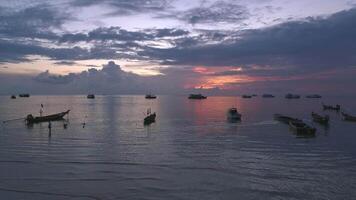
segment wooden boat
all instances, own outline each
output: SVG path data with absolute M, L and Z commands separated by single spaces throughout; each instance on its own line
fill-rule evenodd
M 203 94 L 190 94 L 188 98 L 189 99 L 207 99 L 207 97 L 202 95 Z
M 290 121 L 295 121 L 299 122 L 302 120 L 295 118 L 294 118 L 287 116 L 279 114 L 274 114 L 274 119 L 283 123 L 288 124 L 289 124 Z
M 316 132 L 316 129 L 312 127 L 311 127 L 302 121 L 289 121 L 289 125 L 292 131 L 294 131 L 297 135 L 314 136 Z
M 344 120 L 347 121 L 351 121 L 356 122 L 356 116 L 354 116 L 347 114 L 343 112 L 341 112 L 342 115 Z
M 27 98 L 31 96 L 28 94 L 19 94 L 19 97 L 22 97 Z
M 340 112 L 341 106 L 337 104 L 336 106 L 322 104 L 323 108 L 323 110 L 334 110 L 338 112 L 339 110 Z
M 265 98 L 274 98 L 275 96 L 271 94 L 263 94 L 262 97 Z
M 154 114 L 148 114 L 144 119 L 144 125 L 150 125 L 150 124 L 155 122 L 156 114 L 157 113 L 152 113 Z
M 63 120 L 63 117 L 69 113 L 70 111 L 71 110 L 67 110 L 67 111 L 55 114 L 44 116 L 33 117 L 33 115 L 31 114 L 27 115 L 26 120 L 27 123 L 29 124 L 45 122 L 54 121 Z
M 157 97 L 156 96 L 151 94 L 148 94 L 144 97 L 147 99 L 156 99 Z
M 307 95 L 306 98 L 322 98 L 322 96 L 317 94 L 312 94 L 314 95 Z
M 242 98 L 252 98 L 252 95 L 242 95 Z
M 321 124 L 326 125 L 329 123 L 329 117 L 328 115 L 322 116 L 316 113 L 312 112 L 311 115 L 313 119 L 313 121 L 314 121 Z
M 16 99 L 16 97 L 17 96 L 13 95 L 12 94 L 11 99 Z
M 237 110 L 236 108 L 230 108 L 227 112 L 227 119 L 230 121 L 236 121 L 241 120 L 241 115 Z
M 88 94 L 87 97 L 89 99 L 95 99 L 95 95 L 93 94 Z
M 285 98 L 288 99 L 299 99 L 300 97 L 300 95 L 292 94 L 288 93 L 290 94 L 285 95 Z

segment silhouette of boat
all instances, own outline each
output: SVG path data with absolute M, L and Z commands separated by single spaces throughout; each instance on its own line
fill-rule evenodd
M 242 98 L 252 98 L 252 95 L 242 95 Z
M 17 96 L 13 95 L 12 94 L 11 99 L 16 99 L 16 97 Z
M 227 119 L 232 121 L 234 120 L 238 121 L 236 120 L 241 120 L 241 115 L 237 110 L 236 108 L 230 108 L 227 113 Z
M 354 116 L 347 114 L 343 112 L 341 112 L 342 115 L 344 120 L 347 121 L 351 121 L 356 122 L 356 116 Z
M 147 99 L 156 99 L 157 97 L 156 96 L 151 94 L 148 94 L 144 97 Z
M 313 121 L 314 121 L 321 124 L 326 125 L 329 123 L 329 117 L 328 115 L 322 116 L 316 113 L 312 112 L 311 115 L 313 119 Z
M 44 116 L 33 117 L 33 115 L 31 114 L 27 115 L 26 120 L 27 123 L 29 124 L 45 122 L 54 121 L 63 120 L 63 117 L 69 113 L 70 111 L 71 110 L 67 110 L 67 111 L 55 114 Z
M 290 129 L 298 135 L 310 136 L 314 136 L 316 132 L 316 129 L 308 125 L 302 121 L 289 121 L 289 123 Z
M 19 94 L 19 97 L 26 98 L 30 97 L 30 95 L 28 94 Z
M 341 107 L 341 106 L 337 104 L 336 106 L 322 104 L 323 108 L 323 110 L 334 110 L 338 112 L 340 111 Z
M 274 114 L 274 119 L 283 123 L 288 124 L 289 124 L 290 121 L 294 121 L 301 122 L 302 120 L 295 118 L 279 114 Z
M 188 98 L 189 99 L 207 99 L 207 97 L 202 95 L 203 94 L 190 94 Z
M 311 95 L 307 95 L 306 98 L 322 98 L 322 96 L 317 94 L 313 94 Z
M 300 95 L 292 94 L 290 93 L 284 96 L 286 97 L 284 98 L 289 99 L 299 99 L 300 97 Z
M 265 98 L 274 98 L 275 96 L 271 94 L 263 94 L 262 97 Z
M 156 113 L 154 112 L 152 115 L 151 110 L 152 109 L 148 109 L 147 111 L 147 115 L 144 119 L 144 125 L 150 125 L 150 124 L 155 122 L 156 117 Z
M 95 99 L 95 95 L 93 94 L 88 94 L 87 97 L 87 99 Z

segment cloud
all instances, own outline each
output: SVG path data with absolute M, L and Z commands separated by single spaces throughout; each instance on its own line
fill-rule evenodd
M 72 1 L 71 5 L 80 7 L 84 7 L 96 5 L 106 5 L 112 9 L 115 11 L 113 11 L 108 13 L 108 15 L 124 15 L 139 14 L 143 12 L 160 11 L 164 10 L 170 7 L 171 0 L 72 0 Z
M 178 11 L 172 14 L 164 14 L 157 16 L 160 18 L 172 18 L 180 20 L 188 23 L 194 25 L 194 24 L 221 23 L 228 23 L 237 24 L 249 17 L 248 9 L 244 6 L 234 3 L 231 1 L 217 1 L 207 6 L 203 5 L 199 7 L 192 8 L 184 11 Z
M 355 44 L 356 38 L 356 26 L 353 25 L 356 20 L 356 9 L 352 9 L 334 14 L 326 18 L 308 18 L 302 21 L 293 21 L 262 29 L 240 31 L 237 37 L 227 41 L 214 44 L 200 45 L 190 46 L 182 48 L 178 46 L 167 49 L 160 49 L 148 47 L 139 54 L 146 56 L 156 60 L 161 60 L 163 64 L 172 65 L 211 66 L 240 66 L 245 67 L 249 65 L 268 66 L 279 68 L 283 67 L 288 68 L 284 73 L 300 73 L 300 74 L 335 68 L 344 68 L 356 65 L 356 48 Z
M 44 39 L 56 39 L 57 35 L 50 30 L 53 28 L 60 28 L 67 20 L 71 19 L 69 14 L 58 10 L 53 8 L 46 4 L 42 4 L 18 10 L 2 7 L 0 7 L 0 37 L 16 38 L 17 37 L 29 38 Z

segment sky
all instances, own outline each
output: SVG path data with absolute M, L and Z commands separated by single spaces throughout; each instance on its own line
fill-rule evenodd
M 56 0 L 0 0 L 0 94 L 5 95 L 21 93 L 42 94 L 144 94 L 150 92 L 161 94 L 184 94 L 194 92 L 199 92 L 211 95 L 235 95 L 247 93 L 274 93 L 329 94 L 356 95 L 351 86 L 356 84 L 356 0 L 208 0 Z

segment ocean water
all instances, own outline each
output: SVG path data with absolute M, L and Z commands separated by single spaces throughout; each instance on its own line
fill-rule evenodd
M 348 112 L 356 114 L 356 103 L 353 99 L 335 98 L 287 100 L 282 97 L 271 99 L 256 98 L 244 99 L 237 97 L 210 97 L 206 100 L 189 100 L 184 96 L 160 96 L 155 100 L 147 100 L 142 96 L 98 96 L 94 99 L 88 99 L 84 96 L 34 96 L 12 100 L 7 96 L 1 96 L 0 101 L 0 121 L 23 117 L 30 113 L 38 115 L 42 102 L 45 114 L 60 112 L 70 109 L 68 129 L 63 129 L 63 122 L 52 122 L 52 131 L 50 136 L 47 123 L 35 125 L 29 129 L 22 120 L 0 124 L 0 199 L 12 200 L 25 199 L 38 200 L 59 199 L 87 200 L 96 199 L 108 200 L 117 199 L 171 199 L 175 200 L 206 199 L 281 199 L 286 200 L 323 199 L 356 199 L 356 123 L 344 122 L 337 112 L 322 112 L 321 107 L 322 100 L 328 104 L 341 104 Z M 288 126 L 273 120 L 273 113 L 285 114 L 304 119 L 317 128 L 316 138 L 299 138 L 290 131 Z M 311 122 L 310 111 L 329 114 L 331 119 L 330 126 L 326 128 Z M 231 123 L 226 120 L 226 110 L 234 105 L 244 117 L 240 123 Z M 157 122 L 148 126 L 143 126 L 143 118 L 148 107 L 157 113 Z

